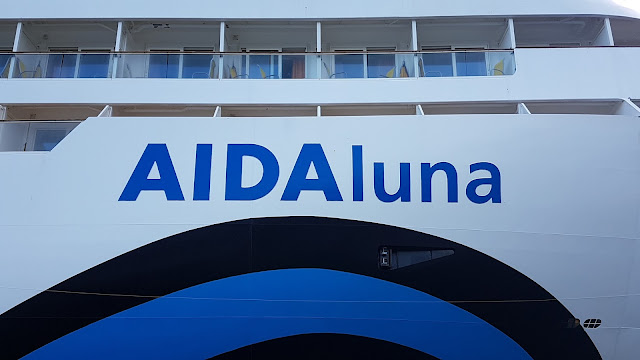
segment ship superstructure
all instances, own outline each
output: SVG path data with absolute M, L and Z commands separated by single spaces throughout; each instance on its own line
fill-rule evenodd
M 640 69 L 640 7 L 631 2 L 583 1 L 489 4 L 455 1 L 435 6 L 430 2 L 295 1 L 212 4 L 189 0 L 178 4 L 113 1 L 79 8 L 70 1 L 45 2 L 29 0 L 0 12 L 0 210 L 0 334 L 3 358 L 165 357 L 170 358 L 353 358 L 354 354 L 408 358 L 636 359 L 640 337 L 639 199 Z

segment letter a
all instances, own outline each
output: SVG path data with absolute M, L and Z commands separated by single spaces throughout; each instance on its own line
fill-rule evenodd
M 501 188 L 500 171 L 494 164 L 486 162 L 481 162 L 470 165 L 470 172 L 472 173 L 478 170 L 486 170 L 491 174 L 491 178 L 482 178 L 473 180 L 467 185 L 466 192 L 467 196 L 472 203 L 480 204 L 488 202 L 490 200 L 494 203 L 501 203 Z M 482 185 L 490 185 L 491 187 L 487 195 L 477 195 L 477 188 Z
M 133 172 L 118 201 L 136 201 L 141 191 L 164 191 L 167 200 L 178 200 L 183 201 L 184 197 L 173 165 L 167 148 L 166 144 L 148 144 Z M 155 163 L 157 166 L 160 177 L 159 179 L 149 179 L 148 177 Z
M 281 199 L 287 201 L 296 201 L 302 190 L 314 190 L 323 191 L 327 201 L 342 201 L 343 199 L 321 145 L 319 144 L 304 144 L 297 159 Z M 313 164 L 318 177 L 317 179 L 306 179 L 311 165 Z

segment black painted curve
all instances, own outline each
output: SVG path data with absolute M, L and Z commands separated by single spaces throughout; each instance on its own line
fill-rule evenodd
M 355 359 L 380 360 L 400 359 L 405 360 L 439 360 L 436 357 L 402 345 L 382 340 L 352 335 L 322 333 L 318 334 L 307 334 L 291 336 L 258 343 L 240 348 L 211 358 L 208 360 L 270 360 L 274 359 L 283 360 L 351 360 Z
M 321 268 L 349 272 L 382 279 L 413 288 L 453 303 L 490 323 L 517 342 L 535 359 L 600 359 L 599 353 L 583 329 L 566 327 L 573 316 L 559 301 L 540 301 L 554 298 L 535 282 L 506 265 L 482 253 L 445 239 L 397 227 L 349 220 L 311 217 L 285 217 L 243 220 L 204 227 L 162 239 L 117 257 L 83 272 L 30 299 L 0 315 L 0 338 L 8 345 L 2 349 L 3 357 L 18 358 L 62 336 L 96 321 L 150 300 L 188 287 L 223 278 L 252 272 L 290 268 Z M 454 249 L 453 255 L 394 270 L 386 270 L 378 267 L 378 252 L 382 246 L 429 249 Z M 63 291 L 106 294 L 134 294 L 138 296 L 110 296 L 68 293 Z M 505 302 L 505 300 L 535 300 L 519 302 Z

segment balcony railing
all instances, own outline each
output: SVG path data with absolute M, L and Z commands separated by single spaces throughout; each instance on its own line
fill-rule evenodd
M 50 151 L 80 123 L 80 121 L 2 121 L 0 124 L 0 151 Z
M 515 71 L 515 59 L 513 50 L 480 50 L 448 51 L 397 52 L 364 52 L 296 53 L 279 52 L 221 53 L 206 52 L 140 53 L 36 53 L 0 54 L 0 66 L 2 77 L 18 79 L 31 78 L 158 78 L 191 79 L 319 79 L 394 78 L 492 76 L 513 75 Z

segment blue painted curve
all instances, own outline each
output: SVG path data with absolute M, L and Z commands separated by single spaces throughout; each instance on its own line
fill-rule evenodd
M 444 360 L 473 359 L 532 359 L 518 344 L 491 325 L 474 315 L 451 304 L 422 292 L 397 284 L 356 274 L 322 269 L 286 269 L 245 274 L 197 285 L 145 303 L 91 324 L 42 347 L 28 355 L 23 359 L 49 359 L 54 358 L 77 359 L 131 359 L 148 358 L 171 359 L 201 359 L 211 357 L 252 344 L 293 335 L 317 333 L 334 333 L 355 335 L 384 340 L 410 347 Z

